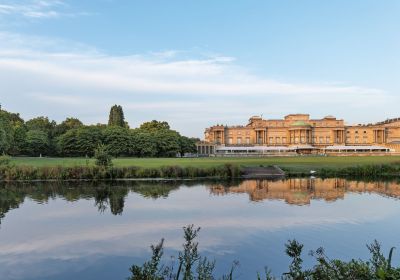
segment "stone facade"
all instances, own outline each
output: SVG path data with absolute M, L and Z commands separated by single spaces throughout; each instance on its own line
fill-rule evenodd
M 373 124 L 346 125 L 344 120 L 331 116 L 324 117 L 323 119 L 310 119 L 309 114 L 292 114 L 284 117 L 284 119 L 273 119 L 269 120 L 256 116 L 250 118 L 248 124 L 244 126 L 231 126 L 215 125 L 205 130 L 205 140 L 201 143 L 223 146 L 227 147 L 232 146 L 260 146 L 291 147 L 295 146 L 312 147 L 316 149 L 322 149 L 333 146 L 375 146 L 386 147 L 400 153 L 400 118 L 388 120 Z

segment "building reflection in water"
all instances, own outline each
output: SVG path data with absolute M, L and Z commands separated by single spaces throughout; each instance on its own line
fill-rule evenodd
M 210 192 L 214 195 L 223 195 L 235 193 L 247 193 L 251 201 L 274 200 L 284 200 L 286 203 L 296 205 L 305 205 L 310 204 L 311 200 L 318 200 L 322 199 L 326 201 L 333 201 L 344 198 L 345 194 L 349 192 L 362 193 L 374 193 L 395 198 L 400 198 L 400 184 L 395 182 L 366 182 L 354 181 L 337 178 L 330 179 L 308 178 L 292 178 L 290 179 L 278 180 L 274 181 L 268 180 L 249 180 L 243 181 L 235 185 L 229 187 L 219 184 L 208 185 Z

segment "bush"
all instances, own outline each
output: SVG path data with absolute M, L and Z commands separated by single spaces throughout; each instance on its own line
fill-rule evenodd
M 0 155 L 0 166 L 9 166 L 11 161 L 11 157 L 6 155 L 2 155 L 1 157 Z
M 108 152 L 105 145 L 101 144 L 95 149 L 95 154 L 94 156 L 96 160 L 95 164 L 98 166 L 105 167 L 111 167 L 112 165 L 112 158 L 110 154 Z

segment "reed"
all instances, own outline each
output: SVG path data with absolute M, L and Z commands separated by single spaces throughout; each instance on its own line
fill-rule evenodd
M 197 167 L 165 166 L 158 168 L 146 168 L 133 166 L 129 167 L 115 167 L 93 166 L 75 166 L 71 167 L 59 166 L 50 167 L 42 166 L 44 167 L 5 165 L 0 166 L 0 181 L 17 181 L 40 180 L 54 180 L 58 181 L 65 180 L 102 180 L 125 179 L 152 178 L 169 178 L 173 179 L 192 178 L 204 178 L 208 177 L 223 178 L 223 179 L 240 177 L 241 173 L 240 168 L 236 165 L 226 164 L 224 165 L 205 168 Z

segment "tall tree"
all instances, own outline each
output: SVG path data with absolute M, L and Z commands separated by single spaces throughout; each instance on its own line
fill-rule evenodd
M 108 125 L 111 126 L 116 126 L 125 127 L 126 125 L 123 111 L 122 106 L 118 105 L 113 105 L 110 110 L 109 117 Z

